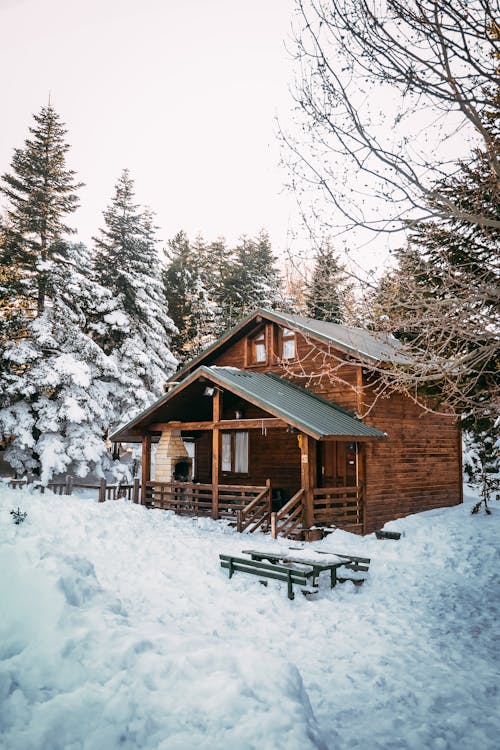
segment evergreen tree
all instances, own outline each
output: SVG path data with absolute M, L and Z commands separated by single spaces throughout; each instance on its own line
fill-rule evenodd
M 12 278 L 14 291 L 19 292 L 29 301 L 28 309 L 37 315 L 41 315 L 45 309 L 45 301 L 50 275 L 50 264 L 55 258 L 60 261 L 62 249 L 58 240 L 74 231 L 64 223 L 66 215 L 73 213 L 79 205 L 76 190 L 83 185 L 75 182 L 75 172 L 66 168 L 66 156 L 69 146 L 65 141 L 66 131 L 54 109 L 49 105 L 34 116 L 35 126 L 30 128 L 31 138 L 26 140 L 24 148 L 15 148 L 11 166 L 12 172 L 3 175 L 0 190 L 8 199 L 7 225 L 4 229 L 3 263 L 16 269 Z
M 181 231 L 168 243 L 169 247 L 167 254 L 168 264 L 163 274 L 163 278 L 169 313 L 179 332 L 172 337 L 172 349 L 176 357 L 183 362 L 195 356 L 210 343 L 211 335 L 212 309 L 203 279 L 203 268 L 205 248 L 202 238 L 197 238 L 195 246 L 191 245 L 185 233 Z
M 231 255 L 221 264 L 220 283 L 217 293 L 219 331 L 225 330 L 257 307 L 276 308 L 282 298 L 281 292 L 282 282 L 276 267 L 276 259 L 272 252 L 268 234 L 262 230 L 255 239 L 243 237 Z
M 498 332 L 500 323 L 498 303 L 500 286 L 500 258 L 499 254 L 500 230 L 491 224 L 500 217 L 500 187 L 490 167 L 486 153 L 478 151 L 473 162 L 461 164 L 460 171 L 440 184 L 439 190 L 459 207 L 458 215 L 441 221 L 429 221 L 416 226 L 411 236 L 412 247 L 418 254 L 425 273 L 416 275 L 408 281 L 405 313 L 400 322 L 402 330 L 414 334 L 415 350 L 430 354 L 421 364 L 428 375 L 427 385 L 438 392 L 444 400 L 449 400 L 463 417 L 470 415 L 473 423 L 483 412 L 487 414 L 500 403 L 499 377 L 500 367 Z M 475 214 L 479 210 L 485 219 L 482 225 L 467 220 L 466 216 Z M 496 143 L 496 152 L 500 158 L 500 138 L 493 132 L 491 137 Z
M 88 259 L 84 246 L 70 244 L 64 238 L 73 231 L 65 223 L 66 217 L 78 206 L 74 173 L 66 168 L 65 157 L 69 147 L 64 138 L 66 132 L 53 108 L 48 106 L 35 116 L 35 124 L 24 147 L 15 150 L 10 173 L 3 176 L 0 189 L 9 200 L 7 216 L 1 230 L 0 249 L 0 428 L 1 437 L 9 439 L 4 456 L 17 471 L 33 471 L 46 483 L 53 474 L 70 468 L 81 476 L 91 468 L 101 469 L 106 452 L 103 436 L 110 414 L 108 397 L 112 386 L 114 366 L 95 343 L 87 324 L 87 312 L 97 298 L 100 305 L 111 305 L 112 301 L 89 281 Z
M 478 512 L 482 504 L 489 515 L 489 502 L 493 499 L 500 500 L 500 472 L 499 467 L 500 439 L 498 435 L 498 417 L 492 413 L 483 415 L 470 424 L 466 438 L 466 444 L 469 450 L 469 456 L 464 466 L 469 485 L 479 490 L 481 499 L 472 509 L 472 513 Z
M 247 302 L 249 313 L 255 306 L 273 309 L 277 307 L 282 299 L 282 279 L 276 267 L 277 258 L 273 255 L 269 235 L 262 229 L 253 241 L 254 250 L 250 257 L 250 274 L 251 282 Z M 252 304 L 255 299 L 256 304 Z
M 371 329 L 390 332 L 398 338 L 405 341 L 410 341 L 419 334 L 415 331 L 408 330 L 407 322 L 402 326 L 400 321 L 407 319 L 406 311 L 420 304 L 420 300 L 424 297 L 428 297 L 431 292 L 428 282 L 429 276 L 429 270 L 424 259 L 415 247 L 409 245 L 394 252 L 396 263 L 394 267 L 387 270 L 380 278 L 374 288 L 369 291 L 365 298 L 366 317 L 365 322 Z
M 164 384 L 174 370 L 177 363 L 168 347 L 170 336 L 175 333 L 175 327 L 167 312 L 152 214 L 148 211 L 141 211 L 134 201 L 134 185 L 128 170 L 124 170 L 117 182 L 111 204 L 104 212 L 104 226 L 95 240 L 94 272 L 95 280 L 110 292 L 115 302 L 114 310 L 104 317 L 105 324 L 98 339 L 105 353 L 111 357 L 119 373 L 121 387 L 115 392 L 115 420 L 124 421 L 151 403 L 162 394 Z
M 217 304 L 211 288 L 214 271 L 214 255 L 211 248 L 219 242 L 207 244 L 201 235 L 197 235 L 190 244 L 194 261 L 199 271 L 198 292 L 195 308 L 196 316 L 198 321 L 195 352 L 196 354 L 213 343 L 217 337 L 215 321 Z
M 398 265 L 383 291 L 383 306 L 390 326 L 405 343 L 406 365 L 392 369 L 390 377 L 400 388 L 432 396 L 452 408 L 459 416 L 475 458 L 468 469 L 476 484 L 483 482 L 481 493 L 486 508 L 494 469 L 498 470 L 495 417 L 500 404 L 499 308 L 500 272 L 499 254 L 500 232 L 494 225 L 500 216 L 500 190 L 486 153 L 478 151 L 472 161 L 460 165 L 459 171 L 438 185 L 440 200 L 447 196 L 458 211 L 449 218 L 424 222 L 414 227 L 409 248 L 398 253 Z M 500 139 L 492 128 L 491 138 L 500 157 Z M 470 219 L 479 213 L 485 218 L 482 224 Z
M 228 247 L 225 238 L 220 237 L 215 241 L 200 247 L 201 269 L 202 277 L 210 302 L 210 321 L 209 326 L 214 339 L 218 337 L 237 320 L 237 316 L 233 308 L 231 284 L 235 276 L 234 270 L 235 264 L 234 250 Z
M 316 255 L 314 267 L 310 284 L 306 293 L 306 300 L 307 314 L 312 318 L 341 324 L 344 320 L 344 298 L 349 288 L 344 268 L 340 263 L 331 243 L 328 241 L 321 245 Z
M 116 366 L 93 340 L 93 325 L 89 315 L 97 316 L 95 301 L 102 312 L 112 309 L 113 302 L 103 289 L 99 289 L 89 278 L 88 256 L 83 246 L 67 244 L 60 248 L 65 263 L 53 261 L 46 288 L 46 307 L 42 314 L 26 321 L 19 335 L 6 338 L 1 344 L 2 373 L 2 407 L 0 411 L 0 433 L 9 439 L 4 458 L 19 472 L 30 471 L 40 476 L 42 483 L 46 483 L 55 474 L 69 471 L 83 477 L 92 470 L 102 473 L 109 465 L 104 439 L 111 417 L 111 401 L 117 382 Z

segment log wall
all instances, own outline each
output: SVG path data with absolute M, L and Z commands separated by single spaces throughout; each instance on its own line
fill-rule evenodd
M 461 432 L 453 418 L 438 414 L 428 413 L 400 394 L 395 394 L 389 398 L 378 401 L 366 422 L 386 432 L 389 437 L 384 441 L 367 443 L 365 447 L 365 491 L 367 499 L 365 510 L 365 533 L 381 528 L 386 521 L 419 512 L 436 508 L 455 505 L 462 501 L 461 448 Z
M 425 510 L 458 504 L 462 501 L 461 433 L 454 420 L 443 415 L 427 413 L 403 395 L 395 394 L 379 400 L 364 421 L 388 434 L 387 439 L 363 444 L 363 465 L 364 534 L 379 528 L 387 521 Z M 282 365 L 276 354 L 276 326 L 267 324 L 268 360 L 266 364 L 252 365 L 248 363 L 245 336 L 237 341 L 225 351 L 218 353 L 210 364 L 252 369 L 264 372 L 273 372 L 357 414 L 363 413 L 363 402 L 369 402 L 369 395 L 362 393 L 363 379 L 361 367 L 340 351 L 297 334 L 297 359 Z M 251 431 L 251 474 L 248 484 L 263 484 L 266 478 L 271 478 L 274 486 L 281 486 L 293 492 L 300 484 L 300 459 L 297 446 L 285 431 L 271 430 L 266 441 L 262 441 L 255 431 Z M 345 358 L 345 363 L 339 367 L 338 360 Z
M 279 360 L 276 347 L 274 343 L 277 339 L 276 326 L 269 325 L 267 336 L 268 346 L 267 351 L 268 361 L 257 365 L 248 363 L 245 337 L 236 341 L 225 351 L 217 353 L 213 360 L 209 360 L 211 365 L 235 367 L 263 372 L 273 372 L 292 381 L 298 385 L 342 406 L 356 413 L 359 405 L 359 393 L 357 387 L 357 375 L 359 367 L 354 363 L 345 361 L 346 355 L 339 350 L 297 334 L 296 340 L 297 348 L 297 359 L 284 363 Z
M 273 489 L 279 488 L 283 490 L 286 498 L 291 497 L 300 487 L 300 452 L 296 434 L 290 434 L 284 429 L 269 429 L 266 434 L 262 434 L 260 430 L 249 430 L 249 474 L 245 475 L 226 472 L 220 472 L 220 480 L 222 484 L 255 485 L 265 485 L 267 479 L 271 480 Z M 205 483 L 211 482 L 211 432 L 206 432 L 196 442 L 196 480 Z

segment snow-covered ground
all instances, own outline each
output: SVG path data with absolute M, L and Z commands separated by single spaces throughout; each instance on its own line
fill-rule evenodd
M 398 541 L 377 541 L 373 535 L 363 538 L 339 531 L 308 548 L 349 552 L 373 558 L 364 586 L 345 583 L 330 591 L 326 577 L 319 594 L 290 601 L 278 583 L 263 587 L 255 577 L 236 574 L 230 582 L 218 565 L 220 552 L 240 552 L 243 548 L 287 547 L 258 533 L 246 538 L 211 520 L 181 518 L 118 501 L 101 505 L 87 499 L 9 490 L 0 487 L 0 748 L 7 750 L 306 750 L 317 748 L 332 750 L 493 750 L 499 747 L 500 727 L 498 640 L 500 609 L 498 588 L 500 509 L 494 502 L 491 516 L 469 514 L 470 504 L 413 516 L 388 525 L 406 534 Z M 14 526 L 9 510 L 19 507 L 29 514 L 24 524 Z

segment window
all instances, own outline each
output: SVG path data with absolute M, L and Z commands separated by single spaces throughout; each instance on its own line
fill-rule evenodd
M 221 466 L 222 472 L 241 473 L 248 473 L 249 462 L 248 459 L 248 431 L 235 431 L 233 432 L 222 432 L 222 445 Z
M 266 363 L 266 350 L 265 331 L 263 330 L 255 336 L 250 339 L 250 359 L 252 363 Z
M 282 328 L 282 359 L 287 360 L 296 358 L 296 340 L 294 331 L 287 328 Z

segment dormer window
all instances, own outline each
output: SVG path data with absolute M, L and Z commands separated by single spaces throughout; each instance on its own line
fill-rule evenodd
M 257 364 L 265 363 L 267 359 L 266 354 L 266 348 L 265 331 L 263 330 L 257 334 L 250 339 L 250 359 L 252 363 Z
M 293 330 L 286 328 L 282 328 L 282 360 L 290 360 L 296 358 L 296 338 L 295 333 Z

